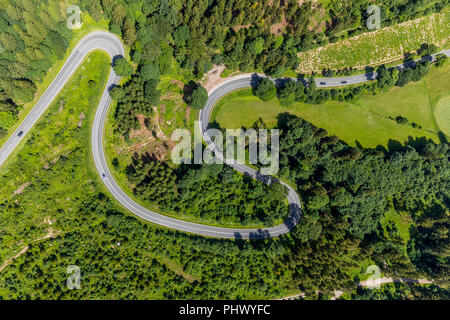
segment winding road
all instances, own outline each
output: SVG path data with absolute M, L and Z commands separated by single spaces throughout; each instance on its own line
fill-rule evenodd
M 107 82 L 96 111 L 91 137 L 92 152 L 96 168 L 104 184 L 114 198 L 124 207 L 140 218 L 159 225 L 185 232 L 212 237 L 234 239 L 260 239 L 279 236 L 289 232 L 299 221 L 301 214 L 301 204 L 297 193 L 288 185 L 280 181 L 288 190 L 287 196 L 290 210 L 288 218 L 282 224 L 269 228 L 253 229 L 216 227 L 180 220 L 157 213 L 143 207 L 130 198 L 120 187 L 110 172 L 106 161 L 103 144 L 103 133 L 111 100 L 108 89 L 119 81 L 120 77 L 111 69 Z M 0 150 L 0 167 L 25 137 L 45 111 L 89 53 L 94 50 L 103 50 L 113 59 L 119 56 L 124 56 L 124 48 L 122 42 L 113 34 L 103 31 L 94 31 L 82 38 L 74 49 L 53 81 L 33 108 Z M 260 75 L 252 74 L 244 74 L 231 79 L 212 90 L 205 106 L 199 114 L 200 126 L 204 141 L 211 150 L 215 150 L 215 146 L 206 131 L 208 125 L 211 112 L 216 102 L 224 95 L 232 91 L 250 86 L 256 82 Z M 373 79 L 374 75 L 358 75 L 349 77 L 316 79 L 317 87 L 325 87 L 349 84 L 361 83 Z M 275 178 L 261 175 L 255 170 L 235 161 L 224 161 L 238 171 L 266 183 L 274 182 Z M 286 81 L 286 79 L 278 79 L 274 82 Z M 446 50 L 444 53 L 449 56 L 450 50 Z M 406 67 L 399 64 L 399 68 Z

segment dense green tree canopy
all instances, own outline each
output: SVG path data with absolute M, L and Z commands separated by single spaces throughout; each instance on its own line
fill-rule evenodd
M 113 64 L 114 71 L 115 71 L 117 75 L 122 76 L 128 76 L 132 74 L 133 70 L 132 66 L 131 66 L 125 58 L 121 57 L 115 60 Z
M 254 89 L 254 94 L 264 101 L 268 101 L 276 96 L 277 90 L 275 85 L 271 80 L 267 78 L 263 78 Z
M 9 250 L 45 235 L 42 219 L 36 224 L 36 213 L 46 217 L 48 211 L 57 222 L 53 227 L 61 231 L 55 238 L 30 244 L 27 251 L 1 272 L 0 299 L 78 299 L 83 298 L 237 299 L 278 297 L 287 292 L 301 291 L 313 296 L 317 289 L 328 294 L 336 290 L 357 290 L 355 272 L 370 261 L 380 266 L 385 275 L 434 278 L 437 283 L 448 281 L 449 155 L 447 142 L 416 141 L 395 151 L 352 148 L 304 120 L 280 114 L 278 126 L 281 130 L 280 177 L 297 186 L 304 206 L 300 223 L 292 232 L 280 238 L 249 242 L 205 238 L 147 224 L 129 215 L 106 195 L 86 161 L 89 150 L 89 126 L 70 131 L 72 141 L 48 125 L 49 136 L 56 146 L 74 146 L 47 169 L 37 165 L 30 172 L 30 165 L 38 162 L 37 145 L 46 123 L 26 141 L 26 150 L 5 174 L 3 188 L 7 188 L 18 176 L 27 178 L 32 183 L 23 194 L 15 194 L 11 188 L 0 201 L 0 260 L 5 261 L 14 255 Z M 152 116 L 152 106 L 159 104 L 159 81 L 175 73 L 186 83 L 199 80 L 215 64 L 225 64 L 230 71 L 263 72 L 276 78 L 297 67 L 297 52 L 311 49 L 366 31 L 366 10 L 371 1 L 343 1 L 311 2 L 259 0 L 117 0 L 73 0 L 74 4 L 96 21 L 109 21 L 109 29 L 123 39 L 137 71 L 123 58 L 114 69 L 123 76 L 131 76 L 127 82 L 109 92 L 117 102 L 114 117 L 117 131 L 127 137 L 131 130 L 139 128 L 138 116 Z M 179 167 L 151 158 L 136 157 L 124 173 L 135 194 L 172 213 L 186 212 L 199 219 L 221 222 L 272 224 L 287 214 L 283 189 L 277 184 L 270 187 L 241 176 L 228 167 L 202 166 Z M 0 101 L 1 137 L 16 119 L 22 104 L 33 100 L 38 85 L 55 62 L 64 57 L 74 32 L 66 27 L 66 3 L 61 1 L 9 0 L 0 9 Z M 359 86 L 322 90 L 293 81 L 277 88 L 270 82 L 260 96 L 278 97 L 286 106 L 294 102 L 321 103 L 331 100 L 350 101 L 363 94 L 373 94 L 420 79 L 431 67 L 424 62 L 404 71 L 381 67 L 378 80 Z M 383 27 L 437 12 L 448 5 L 448 1 L 385 0 L 382 7 Z M 385 230 L 381 225 L 389 210 L 405 213 L 411 221 L 408 240 L 401 239 L 395 226 Z M 82 290 L 69 290 L 61 286 L 67 279 L 66 267 L 75 263 L 81 265 L 86 281 L 102 285 L 82 286 Z M 408 298 L 417 296 L 433 298 L 449 297 L 433 286 L 429 289 L 403 289 Z M 202 108 L 207 97 L 206 89 L 199 87 L 190 96 L 192 107 Z M 397 292 L 360 291 L 356 295 L 370 298 L 405 297 Z M 73 181 L 68 192 L 54 191 L 55 181 Z M 320 14 L 331 18 L 324 28 L 310 29 Z M 326 71 L 325 75 L 346 74 L 351 70 Z M 440 57 L 436 65 L 442 65 L 446 58 Z M 264 129 L 263 120 L 254 125 Z
M 193 90 L 192 95 L 189 101 L 190 105 L 195 109 L 202 109 L 204 106 L 207 100 L 208 96 L 208 94 L 205 88 L 201 86 L 198 86 Z

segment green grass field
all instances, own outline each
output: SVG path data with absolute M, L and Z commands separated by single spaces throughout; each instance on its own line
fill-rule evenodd
M 438 123 L 442 131 L 448 130 L 448 121 L 445 120 L 449 113 L 448 100 L 446 96 L 450 95 L 450 83 L 445 81 L 450 71 L 450 63 L 441 68 L 432 68 L 427 76 L 419 82 L 409 84 L 402 88 L 396 87 L 388 92 L 373 96 L 365 96 L 353 103 L 341 102 L 330 102 L 319 105 L 314 105 L 298 103 L 288 107 L 281 105 L 277 99 L 265 103 L 251 94 L 251 89 L 246 89 L 234 92 L 220 100 L 212 113 L 212 120 L 216 121 L 224 128 L 251 127 L 260 116 L 268 127 L 274 127 L 277 123 L 277 116 L 281 113 L 287 112 L 298 116 L 319 127 L 326 129 L 329 133 L 337 136 L 350 145 L 355 146 L 357 140 L 363 147 L 374 147 L 381 145 L 386 147 L 391 139 L 403 143 L 410 138 L 427 137 L 438 143 Z M 410 124 L 402 125 L 389 118 L 399 116 L 406 117 L 410 123 L 414 122 L 423 128 L 413 128 Z M 438 103 L 438 109 L 434 110 Z
M 436 106 L 434 114 L 436 119 L 437 124 L 442 131 L 443 132 L 448 136 L 450 136 L 450 97 L 445 97 L 440 100 Z
M 391 236 L 393 235 L 398 236 L 406 243 L 409 241 L 410 237 L 409 229 L 412 224 L 412 218 L 408 213 L 404 212 L 396 212 L 393 208 L 392 210 L 387 211 L 381 221 L 382 228 L 387 236 Z M 393 225 L 396 230 L 395 231 L 391 230 Z
M 450 36 L 450 23 L 449 25 L 450 10 L 446 9 L 442 13 L 426 16 L 421 18 L 371 32 L 364 33 L 354 37 L 329 44 L 323 47 L 308 51 L 299 53 L 299 66 L 297 71 L 302 73 L 319 72 L 323 69 L 341 69 L 347 67 L 361 68 L 400 60 L 405 52 L 411 52 L 417 50 L 422 43 L 432 43 L 443 47 Z

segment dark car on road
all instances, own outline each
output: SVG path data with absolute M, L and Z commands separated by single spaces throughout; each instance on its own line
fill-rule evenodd
M 347 84 L 347 81 L 341 81 L 341 84 Z
M 21 137 L 22 136 L 24 132 L 22 131 L 21 130 L 18 134 L 18 137 Z
M 326 83 L 324 82 L 320 82 L 320 85 L 326 85 Z

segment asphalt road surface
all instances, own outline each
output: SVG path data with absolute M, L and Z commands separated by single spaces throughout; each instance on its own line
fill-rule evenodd
M 143 207 L 134 201 L 122 190 L 114 179 L 107 165 L 103 145 L 103 132 L 111 99 L 108 91 L 113 85 L 118 83 L 119 78 L 111 68 L 105 91 L 103 93 L 95 115 L 91 138 L 92 150 L 96 168 L 104 184 L 118 202 L 124 207 L 140 218 L 159 225 L 177 230 L 211 237 L 235 239 L 259 239 L 279 236 L 288 232 L 298 223 L 301 213 L 301 205 L 299 197 L 291 187 L 280 181 L 288 190 L 287 196 L 290 210 L 288 218 L 282 224 L 269 228 L 256 229 L 238 228 L 223 228 L 184 221 L 156 213 Z M 104 51 L 113 59 L 124 54 L 124 49 L 120 40 L 114 35 L 108 32 L 100 31 L 94 31 L 81 39 L 53 81 L 24 120 L 3 146 L 0 150 L 0 167 L 25 137 L 82 62 L 89 52 L 99 49 Z M 214 150 L 214 145 L 206 132 L 211 112 L 214 105 L 222 96 L 234 90 L 250 86 L 258 81 L 259 75 L 252 74 L 238 76 L 215 88 L 211 93 L 205 107 L 200 113 L 201 128 L 204 140 L 210 149 Z M 345 80 L 347 85 L 369 81 L 373 76 L 357 75 L 348 77 L 336 78 L 316 79 L 317 85 L 324 87 L 342 85 Z M 237 171 L 266 183 L 274 182 L 275 178 L 261 175 L 255 170 L 236 161 L 224 160 Z M 449 56 L 450 50 L 446 50 L 445 54 Z M 274 81 L 286 81 L 284 79 Z

